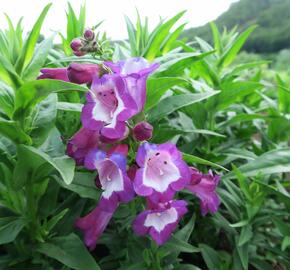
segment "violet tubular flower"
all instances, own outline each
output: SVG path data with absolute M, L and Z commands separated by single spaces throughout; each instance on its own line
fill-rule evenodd
M 190 172 L 186 163 L 182 160 L 182 156 L 174 144 L 166 143 L 158 145 L 145 142 L 139 148 L 137 154 L 136 161 L 140 168 L 137 171 L 134 183 L 134 187 L 135 191 L 138 195 L 147 197 L 150 196 L 150 199 L 155 202 L 165 202 L 172 199 L 176 191 L 182 190 L 189 182 L 190 178 Z
M 85 162 L 85 167 L 89 169 L 96 169 L 98 172 L 98 180 L 103 191 L 101 197 L 99 204 L 105 209 L 109 211 L 114 208 L 121 202 L 128 202 L 133 199 L 135 194 L 134 192 L 132 183 L 127 174 L 126 169 L 126 157 L 124 154 L 123 149 L 119 147 L 116 151 L 108 155 L 106 152 L 97 149 L 90 151 L 86 157 Z
M 39 80 L 43 79 L 51 79 L 64 81 L 69 82 L 69 79 L 67 75 L 67 68 L 44 68 L 39 71 L 42 73 L 42 74 L 38 76 L 37 80 L 38 78 Z
M 100 147 L 101 149 L 105 146 L 100 142 L 99 137 L 99 131 L 90 130 L 85 128 L 81 128 L 68 142 L 67 147 L 67 152 L 66 150 L 67 155 L 73 158 L 78 166 L 84 165 L 84 161 L 87 154 L 93 149 Z
M 99 76 L 100 68 L 98 65 L 94 64 L 90 64 L 82 63 L 84 64 L 76 63 L 71 63 L 67 69 L 67 75 L 70 81 L 71 82 L 79 84 L 90 84 L 95 76 Z
M 127 92 L 125 83 L 121 77 L 117 75 L 110 75 L 106 74 L 99 78 L 95 77 L 93 81 L 91 89 L 87 94 L 87 102 L 83 108 L 81 118 L 84 127 L 93 130 L 100 130 L 100 134 L 112 141 L 120 139 L 124 137 L 127 131 L 125 122 L 134 115 L 135 108 L 135 103 Z
M 148 76 L 156 70 L 160 65 L 156 63 L 150 64 L 146 59 L 142 58 L 132 58 L 116 63 L 106 62 L 105 64 L 114 72 L 124 77 L 127 85 L 128 90 L 131 96 L 136 103 L 136 107 L 137 113 L 141 112 L 143 110 L 146 99 L 146 83 Z
M 75 225 L 78 229 L 82 230 L 84 235 L 84 241 L 86 245 L 91 251 L 95 249 L 98 240 L 106 228 L 114 213 L 117 207 L 117 205 L 116 204 L 115 209 L 109 209 L 111 210 L 104 209 L 99 205 L 91 212 L 85 216 L 76 220 Z
M 184 215 L 187 211 L 187 203 L 183 200 L 178 200 L 174 201 L 170 201 L 165 203 L 159 203 L 157 208 L 146 210 L 138 215 L 133 224 L 134 232 L 138 235 L 144 235 L 149 234 L 158 245 L 164 244 L 170 237 L 172 233 L 177 227 L 180 220 Z
M 196 169 L 194 168 L 190 168 L 191 172 L 191 179 L 190 183 L 186 188 L 190 191 L 200 199 L 201 212 L 204 217 L 208 212 L 214 213 L 217 212 L 220 202 L 220 200 L 216 192 L 216 188 L 220 180 L 220 176 L 216 175 L 214 175 L 210 170 L 208 174 L 203 174 Z

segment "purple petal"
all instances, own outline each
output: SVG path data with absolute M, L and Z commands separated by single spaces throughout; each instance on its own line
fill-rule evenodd
M 111 211 L 106 211 L 99 206 L 97 206 L 94 210 L 87 215 L 83 217 L 76 220 L 75 226 L 79 229 L 83 231 L 84 237 L 84 241 L 86 245 L 90 250 L 94 250 L 96 246 L 96 244 L 99 238 L 106 228 L 116 209 L 116 208 Z
M 67 68 L 45 68 L 40 70 L 42 74 L 36 79 L 51 79 L 60 80 L 64 81 L 69 82 L 69 79 L 67 75 Z

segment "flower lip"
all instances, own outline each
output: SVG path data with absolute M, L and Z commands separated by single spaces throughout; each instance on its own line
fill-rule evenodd
M 109 139 L 116 140 L 121 139 L 126 133 L 126 126 L 125 122 L 134 115 L 135 105 L 131 97 L 126 92 L 126 87 L 122 78 L 117 75 L 105 74 L 101 78 L 95 77 L 93 81 L 91 90 L 87 93 L 87 102 L 83 108 L 82 115 L 82 122 L 85 127 L 92 129 L 100 129 L 101 135 Z
M 97 149 L 91 151 L 86 157 L 85 162 L 85 167 L 98 170 L 98 182 L 103 190 L 102 197 L 103 199 L 101 203 L 105 209 L 110 204 L 114 205 L 120 202 L 127 202 L 131 200 L 134 196 L 134 192 L 133 187 L 131 181 L 127 175 L 126 170 L 126 157 L 123 153 L 128 151 L 123 146 L 119 146 L 114 149 L 115 151 L 113 152 L 109 150 L 109 154 L 104 152 Z
M 143 196 L 151 196 L 153 200 L 161 201 L 165 201 L 172 198 L 175 192 L 184 188 L 188 184 L 190 175 L 189 170 L 180 153 L 174 144 L 168 143 L 157 145 L 145 142 L 139 147 L 136 160 L 140 168 L 137 172 L 134 182 L 134 187 L 137 194 Z
M 215 213 L 218 209 L 220 202 L 220 200 L 216 192 L 216 188 L 220 180 L 220 176 L 216 175 L 214 175 L 210 170 L 208 174 L 203 174 L 196 169 L 194 168 L 190 168 L 191 170 L 191 179 L 190 183 L 186 188 L 190 191 L 200 199 L 201 212 L 203 216 L 207 214 L 208 212 Z
M 181 199 L 176 201 L 169 201 L 165 203 L 161 203 L 157 204 L 155 208 L 147 210 L 139 214 L 136 218 L 133 224 L 133 228 L 136 234 L 141 235 L 149 234 L 158 245 L 162 245 L 169 239 L 172 233 L 176 228 L 179 221 L 187 211 L 187 203 Z

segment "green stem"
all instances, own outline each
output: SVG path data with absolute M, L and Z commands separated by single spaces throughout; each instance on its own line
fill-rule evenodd
M 33 186 L 33 182 L 32 173 L 29 173 L 28 178 L 25 189 L 26 193 L 26 215 L 28 222 L 28 228 L 31 240 L 34 241 L 35 239 L 37 227 L 37 221 L 36 223 L 37 217 L 37 203 L 35 199 Z

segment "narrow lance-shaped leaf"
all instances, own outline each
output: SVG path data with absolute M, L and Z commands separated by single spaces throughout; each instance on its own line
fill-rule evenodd
M 18 73 L 22 73 L 21 72 L 25 66 L 26 67 L 31 60 L 33 56 L 34 51 L 40 32 L 43 23 L 48 11 L 52 4 L 48 4 L 43 10 L 35 24 L 32 29 L 22 49 L 18 59 L 16 63 L 16 69 Z

